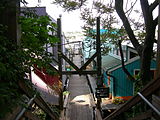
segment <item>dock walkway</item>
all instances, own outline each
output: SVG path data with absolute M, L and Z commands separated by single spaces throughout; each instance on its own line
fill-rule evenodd
M 72 75 L 71 75 L 69 79 L 69 86 L 68 90 L 70 93 L 68 101 L 68 105 L 66 109 L 66 120 L 93 120 L 93 111 L 92 98 L 89 87 L 87 81 L 86 76 Z M 81 62 L 81 59 L 79 55 L 76 55 L 74 58 L 74 63 L 78 66 L 80 66 Z

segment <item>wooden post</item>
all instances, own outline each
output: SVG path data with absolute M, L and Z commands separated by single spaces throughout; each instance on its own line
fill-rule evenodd
M 1 19 L 0 20 L 0 24 L 7 26 L 7 30 L 5 34 L 6 37 L 14 43 L 12 44 L 16 44 L 18 43 L 20 38 L 20 34 L 18 22 L 18 18 L 20 9 L 20 2 L 19 0 L 15 0 L 7 1 L 9 0 L 4 0 L 0 3 L 1 5 L 0 6 L 1 6 L 5 7 L 1 9 L 0 14 Z
M 159 4 L 159 11 L 158 24 L 158 34 L 157 47 L 157 72 L 156 76 L 157 78 L 160 77 L 160 2 Z
M 62 39 L 61 34 L 62 36 L 61 31 L 61 20 L 59 17 L 57 20 L 58 29 L 57 32 L 58 39 L 59 37 L 58 48 L 58 56 L 59 68 L 60 74 L 62 71 L 62 60 L 61 55 L 62 49 L 61 45 L 62 43 Z M 60 76 L 60 79 L 62 79 L 62 73 Z
M 100 17 L 98 17 L 97 20 L 97 30 L 96 43 L 96 52 L 98 53 L 97 56 L 97 72 L 98 70 L 97 75 L 100 76 L 101 76 L 101 47 L 100 34 Z M 101 86 L 101 83 L 97 84 Z
M 96 45 L 97 59 L 97 86 L 98 88 L 102 87 L 101 72 L 101 48 L 100 33 L 100 17 L 97 17 L 97 30 L 96 41 Z M 97 108 L 100 109 L 101 109 L 101 98 L 97 98 Z
M 62 59 L 61 55 L 62 49 L 61 45 L 62 43 L 62 35 L 61 30 L 62 32 L 61 27 L 61 18 L 58 18 L 57 21 L 58 28 L 57 31 L 57 35 L 59 39 L 58 46 L 58 58 L 59 66 L 58 66 L 60 75 L 60 79 L 62 82 Z M 62 90 L 59 97 L 60 97 L 59 100 L 60 109 L 62 110 L 63 108 L 63 90 Z
M 160 2 L 159 0 L 159 4 L 158 15 L 159 13 L 158 20 L 158 34 L 157 47 L 157 56 L 156 60 L 157 64 L 156 73 L 156 79 L 160 77 Z M 160 96 L 160 90 L 158 91 L 157 91 L 156 95 Z

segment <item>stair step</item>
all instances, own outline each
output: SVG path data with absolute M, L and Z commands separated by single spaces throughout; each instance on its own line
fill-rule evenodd
M 160 97 L 155 95 L 152 95 L 152 103 L 160 112 Z

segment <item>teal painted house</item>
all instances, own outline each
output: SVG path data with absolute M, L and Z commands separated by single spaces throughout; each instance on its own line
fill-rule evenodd
M 130 99 L 134 94 L 135 82 L 128 79 L 127 75 L 126 74 L 122 69 L 120 54 L 118 47 L 110 43 L 107 43 L 107 42 L 103 45 L 109 46 L 110 50 L 111 49 L 107 55 L 102 55 L 102 67 L 103 79 L 104 87 L 109 87 L 109 91 L 110 93 L 109 98 L 113 98 L 118 97 L 122 98 L 126 100 Z M 126 68 L 130 73 L 133 76 L 138 74 L 140 70 L 140 58 L 139 58 L 137 53 L 130 43 L 127 40 L 126 43 L 122 43 L 122 49 L 124 57 L 125 62 L 125 66 Z M 93 39 L 89 37 L 87 37 L 83 42 L 83 47 L 84 63 L 88 59 L 96 52 L 95 49 L 96 45 L 95 43 L 95 39 Z M 156 66 L 156 62 L 157 61 L 153 60 L 151 62 L 151 71 L 153 78 L 154 76 Z M 96 68 L 96 59 L 91 63 L 89 68 L 93 68 L 92 69 Z M 104 34 L 108 31 L 106 30 L 100 30 L 100 34 Z M 93 30 L 93 32 L 97 32 L 95 31 Z
M 108 59 L 104 60 L 102 58 L 103 71 L 104 81 L 104 85 L 107 87 L 109 87 L 110 94 L 110 98 L 112 98 L 117 97 L 122 98 L 126 100 L 130 99 L 134 94 L 134 82 L 129 79 L 128 78 L 126 74 L 122 69 L 121 60 L 112 55 L 112 60 L 109 60 Z M 125 68 L 129 71 L 132 76 L 137 75 L 140 70 L 140 61 L 139 56 L 136 55 L 136 51 L 132 48 L 128 46 L 125 46 L 123 50 L 123 51 L 125 54 L 125 60 L 126 58 L 125 64 Z M 152 60 L 151 65 L 151 71 L 153 78 L 154 76 L 156 64 L 156 61 L 154 60 Z M 109 64 L 107 64 L 103 65 L 103 61 L 104 61 Z M 113 61 L 114 59 L 118 59 L 115 62 Z
M 94 38 L 87 36 L 83 41 L 83 45 L 82 45 L 83 47 L 82 52 L 84 60 L 83 59 L 84 63 L 88 60 L 88 59 L 92 57 L 92 56 L 96 51 L 96 38 Z M 104 48 L 112 48 L 113 45 L 108 42 L 107 43 L 107 39 L 105 43 L 104 41 L 101 45 L 102 50 Z M 95 61 L 94 59 L 90 65 L 91 68 L 95 69 L 96 67 L 96 58 Z M 106 34 L 107 34 L 108 30 L 102 29 L 101 28 L 100 33 L 101 35 Z M 96 36 L 96 29 L 95 31 L 94 29 L 90 31 L 92 34 Z M 105 57 L 107 56 L 103 56 L 101 57 Z M 112 33 L 115 34 L 115 32 Z

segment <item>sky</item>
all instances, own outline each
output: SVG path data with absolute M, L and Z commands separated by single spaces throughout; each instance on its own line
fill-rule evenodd
M 68 13 L 69 12 L 64 12 L 64 9 L 57 5 L 52 4 L 52 0 L 40 0 L 41 2 L 42 3 L 38 3 L 38 0 L 25 0 L 30 4 L 26 5 L 30 7 L 41 6 L 46 7 L 47 12 L 50 16 L 56 20 L 61 14 L 62 18 L 61 16 L 62 22 L 62 30 L 64 33 L 69 32 L 78 32 L 76 31 L 80 32 L 82 31 L 81 27 L 83 26 L 83 22 L 84 21 L 80 20 L 80 10 L 76 10 Z M 135 9 L 140 9 L 140 5 L 139 1 L 138 1 L 135 7 Z M 131 16 L 130 14 L 130 17 L 137 18 L 137 15 L 136 14 L 132 14 Z M 127 9 L 131 8 L 130 7 L 130 4 L 129 4 L 127 4 Z M 156 9 L 154 14 L 157 14 L 158 9 L 157 11 Z M 131 1 L 132 1 L 134 4 L 135 0 L 131 0 L 130 1 L 131 4 Z M 154 1 L 155 0 L 149 0 L 150 3 Z M 91 2 L 94 0 L 87 0 Z M 119 18 L 118 16 L 117 18 Z M 124 1 L 125 3 L 125 0 Z M 124 5 L 125 7 L 125 4 Z
M 80 20 L 80 11 L 78 10 L 71 12 L 67 13 L 69 12 L 64 12 L 64 9 L 58 6 L 51 3 L 53 1 L 51 0 L 41 0 L 41 3 L 38 3 L 38 0 L 25 0 L 28 2 L 27 6 L 30 7 L 32 7 L 39 6 L 44 7 L 45 5 L 47 13 L 53 18 L 56 20 L 58 17 L 59 19 L 60 14 L 62 17 L 61 16 L 62 24 L 62 30 L 64 33 L 69 32 L 80 32 L 82 31 L 81 26 L 83 26 L 83 22 L 84 21 Z

